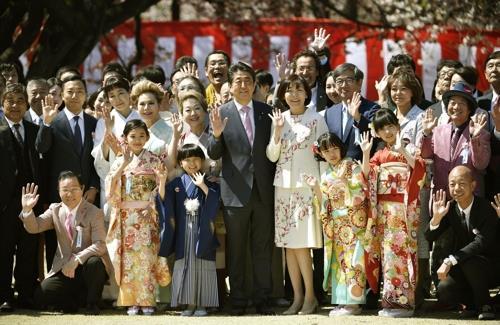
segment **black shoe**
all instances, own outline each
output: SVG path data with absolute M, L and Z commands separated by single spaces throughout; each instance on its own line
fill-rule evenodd
M 462 319 L 468 319 L 475 318 L 477 315 L 477 311 L 469 309 L 464 309 L 459 312 L 459 318 Z
M 256 313 L 260 315 L 268 316 L 272 315 L 276 315 L 276 312 L 268 306 L 264 305 L 258 305 L 260 306 L 256 306 Z
M 87 304 L 85 311 L 85 314 L 88 315 L 99 315 L 100 313 L 100 308 L 96 305 L 98 304 Z
M 241 306 L 232 306 L 230 314 L 232 315 L 230 316 L 242 316 L 246 314 L 246 308 Z
M 275 298 L 271 300 L 272 305 L 276 307 L 289 307 L 290 305 L 290 301 L 284 298 Z
M 9 301 L 5 301 L 0 307 L 0 312 L 9 313 L 13 312 L 14 310 L 14 308 L 11 302 Z
M 489 305 L 483 305 L 480 311 L 478 318 L 478 320 L 494 320 L 495 318 L 495 312 L 493 308 Z

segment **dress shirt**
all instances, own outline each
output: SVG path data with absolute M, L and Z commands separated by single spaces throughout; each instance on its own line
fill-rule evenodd
M 24 126 L 22 122 L 23 121 L 16 123 L 10 120 L 5 116 L 4 117 L 7 122 L 9 126 L 9 127 L 15 136 L 15 129 L 14 125 L 17 124 L 21 125 L 20 126 L 19 129 L 18 129 L 24 143 L 25 137 L 25 131 Z
M 76 115 L 71 112 L 66 108 L 64 108 L 64 113 L 65 113 L 70 125 L 73 135 L 75 131 L 75 124 L 73 119 L 75 116 L 79 116 L 78 123 L 80 127 L 82 139 L 82 146 L 83 144 L 85 139 L 84 118 L 83 110 L 78 114 Z
M 29 112 L 30 116 L 31 116 L 32 122 L 33 123 L 37 125 L 39 125 L 41 124 L 43 120 L 43 116 L 39 116 L 31 107 L 28 112 Z
M 253 101 L 251 100 L 247 105 L 243 105 L 237 102 L 235 99 L 234 102 L 237 108 L 243 127 L 245 124 L 245 114 L 242 109 L 243 106 L 245 106 L 249 107 L 248 113 L 249 115 L 252 126 L 254 140 L 255 138 L 255 121 L 254 114 Z

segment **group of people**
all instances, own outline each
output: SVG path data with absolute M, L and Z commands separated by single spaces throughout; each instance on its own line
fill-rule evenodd
M 103 70 L 102 87 L 89 97 L 78 68 L 62 67 L 52 79 L 33 78 L 24 87 L 23 76 L 15 63 L 0 64 L 1 107 L 0 118 L 0 148 L 5 157 L 0 162 L 0 283 L 0 311 L 8 312 L 18 308 L 54 308 L 73 313 L 83 306 L 89 314 L 98 314 L 104 286 L 109 286 L 111 298 L 130 315 L 152 315 L 158 302 L 182 308 L 182 316 L 206 316 L 212 307 L 221 307 L 228 291 L 232 315 L 244 315 L 252 303 L 258 315 L 274 315 L 273 305 L 286 306 L 285 315 L 316 313 L 320 305 L 334 304 L 329 316 L 358 315 L 370 300 L 381 298 L 380 317 L 410 317 L 430 295 L 433 282 L 439 302 L 450 308 L 462 306 L 461 314 L 484 320 L 495 318 L 494 301 L 488 293 L 500 283 L 500 51 L 491 52 L 483 70 L 491 89 L 482 97 L 476 88 L 477 71 L 454 60 L 440 61 L 432 102 L 425 100 L 413 59 L 405 54 L 394 55 L 387 66 L 388 74 L 376 84 L 379 97 L 372 102 L 360 95 L 364 74 L 355 64 L 343 63 L 330 72 L 326 30 L 317 29 L 308 48 L 296 54 L 291 62 L 278 53 L 275 64 L 280 76 L 274 88 L 271 74 L 243 62 L 231 64 L 227 53 L 215 49 L 205 59 L 206 87 L 199 79 L 197 61 L 191 57 L 179 57 L 167 88 L 165 72 L 157 65 L 140 69 L 132 81 L 121 64 L 109 63 Z M 49 273 L 43 271 L 43 254 Z

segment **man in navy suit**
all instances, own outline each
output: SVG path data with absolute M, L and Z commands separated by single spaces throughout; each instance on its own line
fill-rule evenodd
M 500 49 L 491 53 L 486 60 L 484 73 L 487 80 L 491 87 L 491 91 L 482 96 L 478 98 L 478 106 L 486 111 L 490 111 L 494 104 L 499 100 L 500 92 Z
M 267 159 L 266 148 L 269 142 L 271 130 L 271 120 L 268 116 L 272 111 L 271 107 L 263 103 L 251 100 L 255 87 L 255 73 L 252 68 L 241 61 L 230 68 L 228 77 L 233 100 L 211 111 L 210 118 L 213 133 L 210 137 L 207 150 L 210 157 L 215 160 L 222 158 L 221 183 L 221 195 L 224 207 L 224 218 L 227 231 L 230 292 L 233 315 L 243 315 L 248 301 L 244 288 L 247 241 L 250 237 L 250 249 L 252 260 L 254 287 L 253 301 L 258 314 L 266 315 L 274 313 L 267 305 L 272 286 L 271 268 L 274 222 L 274 190 L 273 183 L 275 172 L 275 165 Z
M 47 96 L 44 102 L 43 109 L 43 122 L 39 130 L 36 141 L 36 149 L 48 159 L 50 167 L 48 173 L 48 203 L 55 203 L 61 201 L 57 188 L 59 175 L 62 171 L 69 170 L 80 176 L 85 187 L 84 199 L 90 203 L 95 203 L 99 185 L 99 178 L 94 167 L 94 160 L 91 154 L 93 147 L 93 139 L 92 134 L 95 130 L 97 120 L 82 111 L 86 98 L 86 82 L 78 76 L 72 76 L 63 80 L 62 96 L 66 107 L 59 112 L 56 104 Z M 46 233 L 47 259 L 47 265 L 52 265 L 52 261 L 56 247 L 56 238 L 53 231 L 48 237 Z
M 479 320 L 494 319 L 495 314 L 491 304 L 489 289 L 498 286 L 500 282 L 500 254 L 498 247 L 500 238 L 498 217 L 488 201 L 473 194 L 476 185 L 470 169 L 465 166 L 457 166 L 450 172 L 448 180 L 449 192 L 454 201 L 446 201 L 446 195 L 443 189 L 436 192 L 433 199 L 433 215 L 425 235 L 429 241 L 434 241 L 442 235 L 447 229 L 451 229 L 453 240 L 453 245 L 447 253 L 449 255 L 436 272 L 440 280 L 437 290 L 439 300 L 447 304 L 458 303 L 467 305 L 463 316 L 478 314 Z
M 352 63 L 344 63 L 335 68 L 333 72 L 333 77 L 341 102 L 329 108 L 325 113 L 325 119 L 330 132 L 335 134 L 341 139 L 347 148 L 346 156 L 358 160 L 362 160 L 362 152 L 357 143 L 358 138 L 361 133 L 368 130 L 368 126 L 374 114 L 381 106 L 360 96 L 360 92 L 364 75 L 362 71 Z

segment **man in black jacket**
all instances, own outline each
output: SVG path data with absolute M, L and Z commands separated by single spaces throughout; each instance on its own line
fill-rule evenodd
M 433 216 L 425 235 L 429 241 L 433 241 L 451 227 L 453 238 L 453 245 L 448 257 L 444 260 L 437 272 L 439 280 L 438 291 L 439 300 L 447 304 L 460 303 L 467 305 L 464 314 L 471 315 L 479 312 L 478 320 L 494 319 L 495 315 L 490 301 L 489 288 L 496 286 L 500 283 L 500 253 L 496 247 L 498 247 L 499 231 L 499 221 L 494 210 L 488 201 L 482 198 L 474 196 L 473 192 L 476 185 L 470 169 L 464 166 L 457 166 L 450 172 L 448 180 L 450 195 L 455 200 L 446 202 L 446 193 L 441 189 L 433 196 Z

